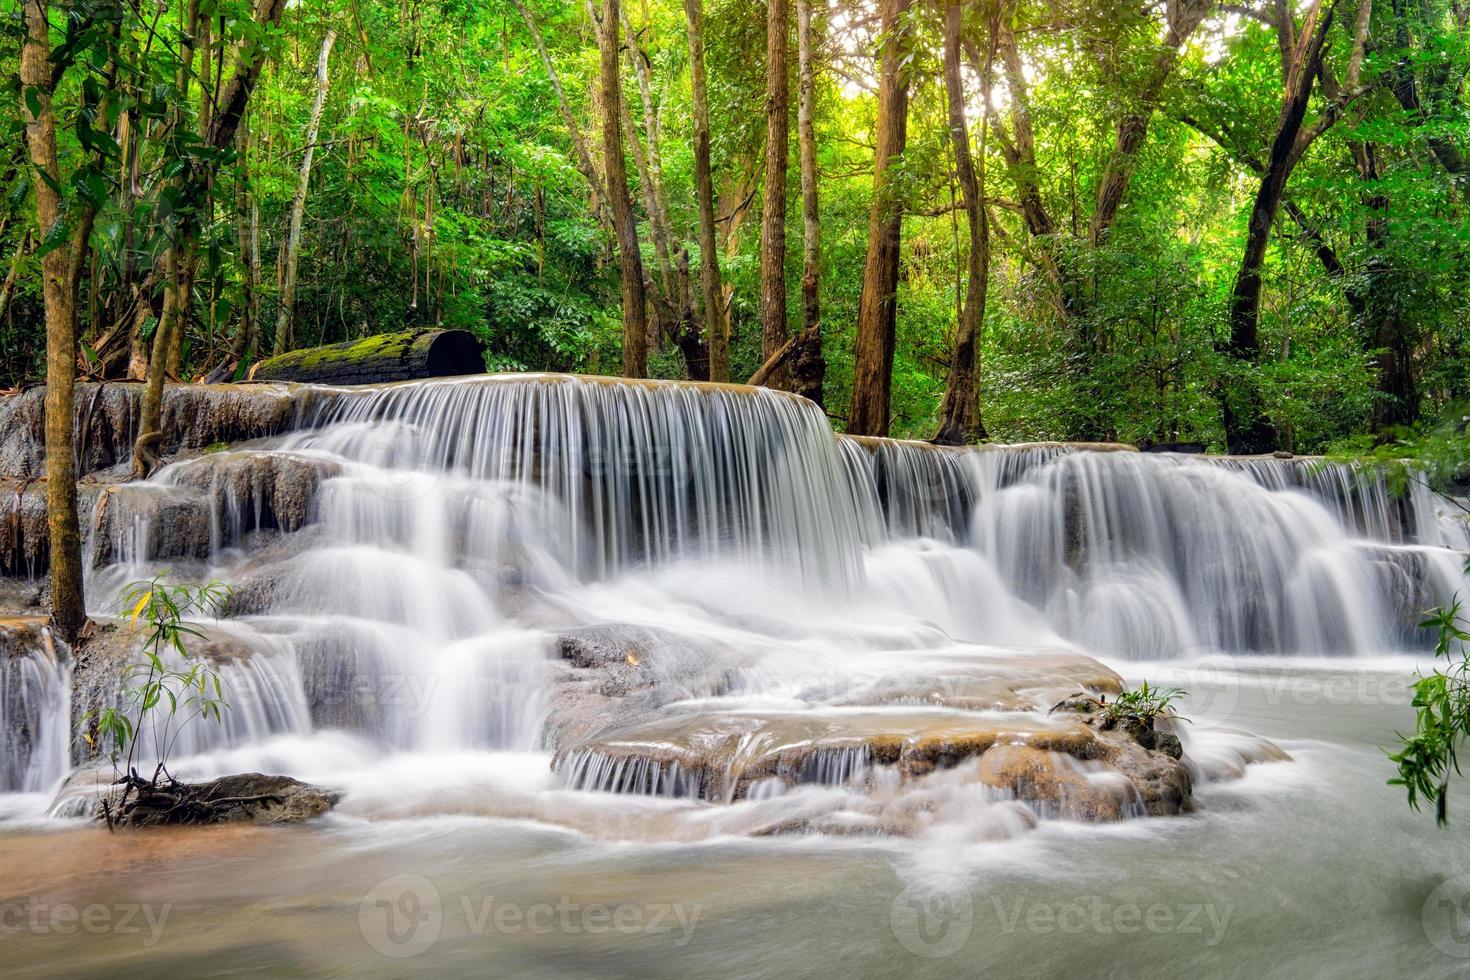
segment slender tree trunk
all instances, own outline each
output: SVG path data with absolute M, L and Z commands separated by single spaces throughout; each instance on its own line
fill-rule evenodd
M 814 34 L 812 24 L 811 0 L 797 0 L 799 81 L 798 133 L 803 213 L 802 334 L 805 349 L 795 360 L 792 376 L 792 390 L 822 405 L 824 400 L 823 386 L 826 367 L 822 349 L 820 292 L 821 246 L 817 151 L 815 132 L 815 101 Z
M 256 213 L 250 186 L 249 170 L 251 141 L 247 118 L 242 120 L 237 140 L 239 159 L 236 204 L 236 228 L 242 276 L 241 291 L 241 318 L 231 351 L 232 359 L 239 364 L 244 362 L 253 352 L 257 327 L 258 264 L 258 249 L 253 231 L 252 217 Z
M 72 249 L 63 244 L 46 253 L 41 260 L 47 343 L 47 389 L 45 399 L 45 447 L 52 620 L 59 634 L 70 643 L 76 639 L 87 622 L 83 583 L 74 440 L 74 412 L 77 331 L 75 282 L 70 279 Z M 52 96 L 48 10 L 45 0 L 25 0 L 24 19 L 26 32 L 20 63 L 22 113 L 30 162 L 41 179 L 33 180 L 42 239 L 63 219 Z M 30 102 L 35 101 L 37 112 L 32 115 Z
M 285 277 L 278 309 L 273 349 L 277 356 L 290 348 L 294 339 L 294 306 L 302 224 L 320 122 L 329 86 L 329 56 L 336 36 L 334 30 L 329 29 L 323 38 L 317 66 L 315 99 L 308 123 L 305 148 L 300 168 L 298 184 L 290 215 L 286 247 Z
M 699 230 L 701 278 L 710 381 L 727 382 L 731 379 L 728 346 L 728 326 L 724 312 L 723 290 L 716 237 L 715 204 L 711 166 L 710 126 L 704 52 L 702 17 L 702 0 L 684 0 L 687 23 L 694 122 L 694 158 L 696 193 L 699 215 Z
M 23 232 L 18 239 L 4 282 L 0 286 L 0 319 L 3 319 L 6 312 L 9 308 L 9 303 L 19 276 L 19 271 L 25 256 L 28 252 L 30 247 L 30 232 Z
M 172 330 L 177 317 L 168 315 L 167 308 L 155 333 L 133 456 L 133 475 L 138 478 L 146 477 L 160 461 L 159 448 L 162 442 L 162 400 L 168 354 L 173 343 Z M 206 133 L 206 144 L 221 151 L 234 141 L 264 61 L 264 51 L 256 41 L 246 40 L 237 45 L 236 68 L 220 96 Z M 179 231 L 179 242 L 188 244 L 187 254 L 182 264 L 171 254 L 167 260 L 175 270 L 174 281 L 183 273 L 193 275 L 192 246 L 198 230 L 197 217 L 188 218 L 201 204 L 208 185 L 208 174 L 191 170 L 182 175 L 180 196 L 187 206 Z M 255 21 L 259 29 L 267 29 L 278 22 L 285 8 L 286 0 L 256 0 Z M 174 307 L 179 307 L 177 294 Z
M 625 6 L 621 12 L 623 24 L 628 33 L 627 54 L 639 90 L 643 116 L 643 129 L 646 148 L 641 160 L 635 153 L 640 172 L 640 183 L 646 185 L 644 190 L 651 230 L 665 279 L 664 290 L 671 304 L 676 304 L 683 289 L 681 283 L 677 282 L 678 270 L 675 254 L 678 249 L 673 233 L 663 182 L 660 127 L 645 55 L 630 22 Z M 637 148 L 637 127 L 632 123 L 630 109 L 624 116 L 631 143 Z
M 786 201 L 789 146 L 789 0 L 767 0 L 767 90 L 766 94 L 767 140 L 760 269 L 763 354 L 767 359 L 786 343 L 788 332 L 785 276 L 786 240 Z M 770 387 L 788 388 L 789 373 L 783 363 L 769 377 Z
M 898 282 L 903 208 L 889 173 L 906 148 L 907 88 L 902 62 L 907 39 L 902 22 L 911 5 L 911 0 L 882 0 L 879 6 L 882 40 L 873 182 L 867 253 L 858 316 L 852 403 L 846 431 L 858 435 L 887 435 L 890 422 L 891 379 L 896 337 L 896 295 Z
M 1101 244 L 1110 228 L 1124 197 L 1136 164 L 1137 156 L 1144 144 L 1152 117 L 1161 102 L 1165 85 L 1172 73 L 1183 47 L 1215 5 L 1215 0 L 1181 0 L 1166 4 L 1167 33 L 1135 98 L 1118 119 L 1114 150 L 1109 158 L 1099 185 L 1090 231 L 1093 244 Z
M 1368 212 L 1367 237 L 1370 253 L 1365 266 L 1362 285 L 1349 287 L 1358 300 L 1352 304 L 1359 314 L 1365 345 L 1372 355 L 1375 369 L 1375 395 L 1370 414 L 1370 426 L 1375 433 L 1386 435 L 1396 428 L 1412 425 L 1418 418 L 1419 398 L 1413 372 L 1413 341 L 1411 325 L 1401 314 L 1399 292 L 1403 284 L 1395 276 L 1389 252 L 1389 198 L 1380 191 L 1372 189 L 1364 202 Z M 1375 189 L 1380 177 L 1375 143 L 1352 141 L 1351 146 L 1356 167 L 1365 185 Z
M 619 0 L 605 0 L 599 33 L 605 164 L 608 202 L 619 244 L 619 259 L 624 327 L 623 373 L 625 377 L 640 378 L 647 376 L 647 322 L 646 299 L 636 221 L 629 193 L 621 122 L 623 97 L 619 67 Z
M 962 308 L 935 443 L 957 445 L 980 441 L 985 435 L 978 394 L 978 379 L 989 274 L 989 221 L 983 205 L 985 189 L 985 158 L 988 123 L 982 119 L 978 176 L 971 156 L 960 57 L 961 34 L 964 6 L 953 1 L 947 5 L 945 21 L 944 72 L 951 140 L 954 148 L 957 174 L 969 231 L 968 280 L 965 301 Z M 987 108 L 995 46 L 993 28 L 982 81 L 982 92 Z
M 1285 96 L 1270 154 L 1252 207 L 1243 257 L 1237 275 L 1230 306 L 1228 355 L 1248 373 L 1260 356 L 1258 328 L 1262 267 L 1271 231 L 1291 170 L 1300 155 L 1298 145 L 1314 81 L 1320 69 L 1324 40 L 1332 19 L 1332 11 L 1321 17 L 1321 0 L 1314 0 L 1291 59 L 1285 82 Z M 1278 434 L 1265 414 L 1258 386 L 1249 376 L 1239 378 L 1236 392 L 1227 392 L 1221 403 L 1229 452 L 1240 454 L 1266 453 L 1275 447 Z

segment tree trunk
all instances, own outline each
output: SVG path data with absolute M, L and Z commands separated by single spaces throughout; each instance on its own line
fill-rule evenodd
M 388 383 L 408 380 L 481 374 L 485 371 L 484 345 L 468 331 L 429 329 L 390 334 L 376 334 L 362 339 L 290 352 L 259 362 L 250 373 L 251 380 L 343 385 Z
M 0 319 L 3 319 L 9 305 L 10 299 L 13 294 L 23 260 L 30 248 L 30 232 L 23 232 L 19 237 L 4 282 L 0 286 Z
M 323 39 L 317 64 L 315 97 L 307 128 L 305 149 L 300 167 L 297 190 L 291 208 L 286 245 L 285 275 L 279 303 L 273 348 L 273 352 L 278 355 L 291 348 L 294 341 L 294 304 L 303 217 L 320 122 L 329 86 L 328 64 L 330 52 L 335 40 L 335 31 L 329 29 Z
M 684 0 L 687 22 L 694 123 L 694 158 L 696 193 L 699 215 L 699 233 L 702 289 L 710 381 L 729 382 L 728 326 L 724 312 L 723 291 L 716 238 L 715 205 L 711 167 L 710 128 L 702 24 L 702 0 Z
M 902 24 L 913 0 L 880 0 L 882 44 L 873 181 L 867 253 L 858 317 L 852 402 L 847 429 L 850 434 L 884 436 L 889 431 L 891 378 L 895 344 L 896 308 L 903 207 L 887 173 L 906 149 L 907 89 L 902 63 L 908 35 Z
M 605 0 L 599 34 L 605 163 L 608 202 L 619 243 L 619 260 L 624 328 L 623 372 L 625 377 L 640 378 L 647 376 L 647 317 L 645 291 L 636 220 L 629 195 L 621 123 L 623 95 L 619 70 L 619 0 Z
M 239 157 L 236 203 L 236 228 L 242 274 L 241 293 L 241 317 L 230 355 L 237 365 L 246 361 L 253 353 L 257 328 L 258 266 L 258 236 L 255 230 L 255 218 L 258 213 L 250 187 L 248 166 L 251 143 L 247 120 L 243 120 L 237 140 Z
M 59 634 L 69 642 L 74 641 L 86 623 L 75 465 L 74 414 L 77 330 L 75 282 L 70 279 L 73 249 L 61 244 L 41 257 L 47 345 L 47 387 L 45 399 L 45 447 L 52 620 Z M 26 31 L 20 63 L 22 113 L 30 162 L 42 178 L 34 181 L 38 222 L 43 240 L 63 219 L 52 96 L 53 83 L 50 62 L 49 18 L 45 0 L 25 0 L 24 18 Z M 33 115 L 27 102 L 34 100 L 38 111 Z
M 133 475 L 138 478 L 146 477 L 160 461 L 156 449 L 162 439 L 162 396 L 168 357 L 173 341 L 170 329 L 178 317 L 170 316 L 167 309 L 156 330 L 147 370 L 147 385 L 141 409 L 133 457 Z M 234 141 L 264 61 L 264 50 L 254 40 L 245 40 L 237 45 L 236 67 L 220 98 L 207 130 L 207 144 L 217 150 L 223 150 Z M 173 281 L 177 283 L 181 274 L 193 275 L 193 243 L 199 229 L 197 210 L 207 190 L 209 174 L 196 168 L 185 171 L 180 182 L 185 218 L 180 224 L 177 241 L 186 246 L 182 262 L 171 255 L 168 260 L 174 267 Z M 259 29 L 267 29 L 279 20 L 285 8 L 286 0 L 257 0 L 254 18 Z M 179 310 L 177 291 L 173 307 Z M 187 64 L 180 71 L 187 73 Z
M 978 375 L 988 284 L 989 260 L 989 219 L 983 207 L 987 122 L 982 120 L 978 177 L 971 157 L 960 57 L 961 34 L 964 6 L 952 1 L 946 8 L 944 50 L 944 72 L 951 140 L 954 150 L 957 174 L 969 231 L 968 281 L 965 301 L 961 311 L 945 394 L 941 407 L 939 428 L 934 441 L 941 444 L 961 445 L 982 440 L 985 435 L 978 397 Z M 994 51 L 994 30 L 982 80 L 982 94 L 988 107 Z
M 1167 34 L 1135 98 L 1118 119 L 1114 150 L 1109 158 L 1100 182 L 1090 230 L 1093 244 L 1101 244 L 1110 228 L 1124 197 L 1136 164 L 1137 156 L 1144 144 L 1152 117 L 1162 99 L 1164 88 L 1177 62 L 1180 51 L 1214 6 L 1214 0 L 1184 0 L 1166 5 Z
M 808 347 L 792 374 L 792 390 L 821 405 L 824 399 L 823 388 L 825 368 L 821 339 L 820 281 L 821 245 L 815 117 L 814 35 L 811 20 L 811 0 L 797 0 L 799 69 L 798 137 L 800 156 L 803 217 L 802 336 L 808 339 Z
M 767 34 L 766 91 L 767 139 L 760 267 L 763 355 L 768 358 L 783 346 L 788 338 L 785 274 L 786 242 L 786 200 L 789 147 L 789 83 L 788 60 L 789 38 L 789 0 L 767 0 Z M 788 387 L 789 373 L 783 364 L 770 375 L 768 385 L 779 388 Z
M 1285 95 L 1273 143 L 1251 212 L 1245 249 L 1234 287 L 1230 309 L 1228 355 L 1248 373 L 1258 359 L 1260 351 L 1258 329 L 1262 266 L 1271 231 L 1291 170 L 1300 154 L 1297 147 L 1314 81 L 1320 69 L 1325 36 L 1332 19 L 1332 10 L 1322 17 L 1320 0 L 1314 0 L 1293 55 L 1286 79 Z M 1276 446 L 1277 434 L 1264 412 L 1258 387 L 1248 375 L 1237 379 L 1241 390 L 1227 393 L 1221 401 L 1227 445 L 1231 454 L 1254 454 L 1268 452 Z
M 1413 373 L 1413 341 L 1411 324 L 1401 315 L 1398 293 L 1403 284 L 1396 281 L 1389 252 L 1389 198 L 1375 189 L 1364 202 L 1368 211 L 1367 238 L 1370 254 L 1365 266 L 1362 286 L 1349 287 L 1358 301 L 1351 303 L 1358 312 L 1366 348 L 1372 355 L 1376 371 L 1375 395 L 1370 414 L 1370 427 L 1379 435 L 1389 435 L 1393 429 L 1412 425 L 1418 418 L 1419 400 Z M 1375 143 L 1351 141 L 1355 166 L 1366 186 L 1375 187 L 1380 178 Z

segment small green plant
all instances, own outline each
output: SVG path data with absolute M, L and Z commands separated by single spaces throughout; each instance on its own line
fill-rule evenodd
M 220 722 L 225 703 L 218 673 L 189 653 L 185 638 L 205 635 L 184 621 L 189 614 L 217 616 L 228 597 L 228 588 L 216 582 L 197 587 L 164 584 L 161 576 L 129 585 L 123 599 L 124 608 L 131 608 L 130 624 L 146 630 L 143 661 L 127 667 L 124 682 L 142 681 L 124 691 L 124 706 L 92 709 L 79 720 L 85 742 L 105 754 L 121 775 L 117 782 L 125 787 L 117 805 L 120 813 L 131 795 L 158 788 L 161 778 L 173 783 L 166 761 L 182 730 L 196 718 Z M 156 756 L 152 777 L 145 779 L 133 768 L 141 732 L 148 732 Z
M 1421 626 L 1437 631 L 1436 657 L 1447 660 L 1448 667 L 1416 680 L 1412 705 L 1418 712 L 1413 736 L 1399 735 L 1403 749 L 1389 757 L 1397 765 L 1398 773 L 1388 784 L 1406 787 L 1409 805 L 1417 811 L 1423 800 L 1434 805 L 1437 825 L 1447 826 L 1448 787 L 1451 774 L 1460 775 L 1458 749 L 1461 742 L 1470 736 L 1470 625 L 1461 618 L 1461 599 L 1457 596 L 1450 605 L 1433 611 Z
M 1177 716 L 1173 706 L 1176 701 L 1186 696 L 1186 692 L 1177 688 L 1164 689 L 1152 687 L 1144 680 L 1137 689 L 1123 691 L 1111 702 L 1104 705 L 1105 717 L 1112 722 L 1133 722 L 1151 730 L 1157 717 L 1172 718 Z

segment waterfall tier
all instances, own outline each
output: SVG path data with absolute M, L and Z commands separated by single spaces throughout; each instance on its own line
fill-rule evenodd
M 143 484 L 121 482 L 138 403 L 135 385 L 81 386 L 78 413 L 89 601 L 96 616 L 111 614 L 124 584 L 164 571 L 181 580 L 218 578 L 233 587 L 229 615 L 196 651 L 219 669 L 231 706 L 223 725 L 193 727 L 175 750 L 207 773 L 265 758 L 282 770 L 308 769 L 327 738 L 350 767 L 385 753 L 554 752 L 562 785 L 716 799 L 771 800 L 780 786 L 867 784 L 880 769 L 902 775 L 977 759 L 977 778 L 1004 796 L 1032 778 L 1074 795 L 1116 777 L 1120 761 L 1103 773 L 1092 743 L 1052 744 L 1043 712 L 1069 690 L 1116 692 L 1116 677 L 1084 654 L 1135 660 L 1182 659 L 1213 653 L 1341 656 L 1425 648 L 1419 614 L 1463 589 L 1467 525 L 1422 489 L 1397 499 L 1379 473 L 1315 460 L 1231 459 L 1133 453 L 1128 448 L 1055 444 L 958 450 L 887 440 L 834 437 L 816 406 L 785 393 L 731 386 L 546 376 L 494 376 L 360 388 L 275 385 L 171 388 L 164 418 L 176 460 Z M 33 648 L 1 658 L 0 791 L 40 788 L 66 773 L 71 730 L 82 710 L 121 697 L 121 668 L 137 654 L 120 628 L 108 653 L 77 662 Z M 0 471 L 11 516 L 0 559 L 8 574 L 35 575 L 45 566 L 36 393 L 0 400 Z M 1139 772 L 1123 795 L 1085 796 L 1096 813 L 1139 813 Z M 986 738 L 1004 728 L 1005 765 Z

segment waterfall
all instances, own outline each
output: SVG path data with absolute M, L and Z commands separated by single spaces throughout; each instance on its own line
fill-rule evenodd
M 871 705 L 1018 711 L 1009 658 L 1075 650 L 1136 661 L 1214 653 L 1343 656 L 1428 648 L 1419 613 L 1464 589 L 1470 523 L 1420 486 L 1397 498 L 1379 472 L 1313 460 L 1223 459 L 1051 444 L 953 449 L 893 440 L 834 437 L 817 406 L 786 393 L 732 386 L 533 375 L 480 377 L 364 388 L 268 388 L 254 416 L 245 390 L 228 396 L 229 424 L 198 418 L 190 432 L 231 432 L 248 441 L 186 455 L 145 482 L 101 489 L 86 521 L 89 597 L 95 614 L 114 613 L 124 583 L 159 573 L 232 585 L 229 619 L 208 625 L 200 652 L 219 672 L 228 705 L 222 725 L 190 725 L 173 749 L 199 771 L 217 770 L 251 747 L 273 746 L 304 765 L 322 732 L 347 733 L 361 759 L 396 753 L 561 750 L 622 720 L 618 710 L 785 712 L 823 732 L 804 712 Z M 68 768 L 70 693 L 66 659 L 32 653 L 0 659 L 0 791 L 42 787 Z M 574 749 L 559 764 L 562 785 L 692 798 L 735 777 L 702 769 L 667 746 L 667 758 Z M 785 782 L 833 787 L 879 771 L 862 740 L 822 746 L 780 763 Z M 567 688 L 567 632 L 610 623 L 643 631 L 637 644 L 577 654 L 612 670 L 599 690 Z M 88 682 L 84 706 L 122 697 L 117 674 Z M 750 799 L 779 797 L 778 781 L 752 774 Z M 1106 777 L 1061 766 L 1078 793 Z M 1086 674 L 1061 676 L 1061 693 L 1095 682 Z
M 399 385 L 364 391 L 358 399 L 328 404 L 317 421 L 326 428 L 294 439 L 289 445 L 335 453 L 384 472 L 397 491 L 377 496 L 413 502 L 444 477 L 470 480 L 476 489 L 494 488 L 548 502 L 537 517 L 566 549 L 576 573 L 604 576 L 633 565 L 699 557 L 757 558 L 795 569 L 807 580 L 852 585 L 858 571 L 862 502 L 847 479 L 823 416 L 801 398 L 768 390 L 685 384 L 629 383 L 546 375 Z
M 17 630 L 0 621 L 0 792 L 41 792 L 54 786 L 69 769 L 68 722 L 71 701 L 69 675 L 60 662 L 61 655 L 45 626 L 26 624 Z

